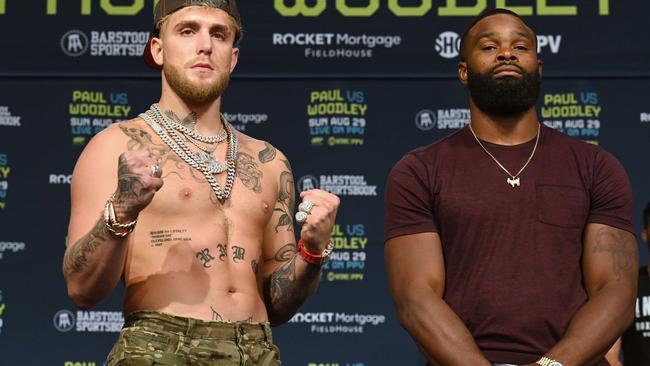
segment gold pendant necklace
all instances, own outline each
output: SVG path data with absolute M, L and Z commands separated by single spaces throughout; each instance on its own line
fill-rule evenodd
M 470 122 L 468 126 L 472 134 L 479 145 L 494 161 L 502 170 L 506 172 L 509 176 L 506 181 L 512 188 L 518 187 L 521 185 L 521 181 L 520 176 L 532 159 L 535 154 L 538 144 L 540 136 L 541 128 L 541 124 L 538 123 L 538 129 L 535 144 L 532 152 L 528 159 L 521 169 L 514 175 L 509 172 L 485 147 L 478 138 L 472 127 Z

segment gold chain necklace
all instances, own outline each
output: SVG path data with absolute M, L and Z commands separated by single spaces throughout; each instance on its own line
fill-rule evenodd
M 532 152 L 528 159 L 521 169 L 514 175 L 509 172 L 485 147 L 481 142 L 472 128 L 471 124 L 468 125 L 471 132 L 475 139 L 479 145 L 494 161 L 500 168 L 508 174 L 507 183 L 513 188 L 517 187 L 521 185 L 520 174 L 523 172 L 530 162 L 535 154 L 536 150 L 538 146 L 540 135 L 541 124 L 538 123 L 538 129 L 535 144 Z

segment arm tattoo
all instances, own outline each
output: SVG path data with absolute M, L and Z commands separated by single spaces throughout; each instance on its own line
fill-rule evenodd
M 92 230 L 85 236 L 79 240 L 70 248 L 66 252 L 64 258 L 64 264 L 63 269 L 65 274 L 81 273 L 88 265 L 86 256 L 95 252 L 98 247 L 109 239 L 110 236 L 105 226 L 104 222 L 101 218 Z
M 288 160 L 284 159 L 281 159 L 281 160 L 285 165 L 287 169 L 287 170 L 291 172 L 292 170 L 291 166 Z
M 262 193 L 262 187 L 261 180 L 263 176 L 263 172 L 258 168 L 252 156 L 244 152 L 239 152 L 236 159 L 236 173 L 246 187 L 257 193 Z
M 606 253 L 610 255 L 612 262 L 613 270 L 619 280 L 624 276 L 625 272 L 630 271 L 634 266 L 634 252 L 636 249 L 636 244 L 630 234 L 617 229 L 607 227 L 603 227 L 597 231 L 595 245 L 592 249 L 594 253 Z
M 298 259 L 295 248 L 292 244 L 287 244 L 278 250 L 272 259 L 283 264 L 274 271 L 264 282 L 264 294 L 266 306 L 273 323 L 280 323 L 288 320 L 314 291 L 318 285 L 320 277 L 320 269 L 314 266 L 308 266 L 305 273 L 301 276 L 297 278 L 296 269 L 296 262 Z
M 274 160 L 276 156 L 276 150 L 272 145 L 267 142 L 264 142 L 265 146 L 265 149 L 259 152 L 258 157 L 260 161 L 261 162 L 266 164 Z
M 287 231 L 293 231 L 293 213 L 295 202 L 294 180 L 290 171 L 283 171 L 280 176 L 280 181 L 278 197 L 278 203 L 273 211 L 278 211 L 281 215 L 275 227 L 275 231 L 279 233 L 279 227 L 287 226 Z

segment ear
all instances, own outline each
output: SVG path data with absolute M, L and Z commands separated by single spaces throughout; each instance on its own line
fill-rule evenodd
M 155 37 L 151 39 L 151 50 L 152 56 L 154 60 L 158 65 L 162 67 L 164 60 L 162 40 L 159 38 Z
M 648 243 L 648 229 L 646 228 L 647 229 L 643 229 L 641 233 L 641 237 L 644 242 Z
M 239 48 L 234 47 L 232 50 L 231 59 L 231 63 L 230 72 L 231 74 L 234 70 L 238 62 L 239 50 Z
M 541 60 L 538 60 L 538 72 L 540 79 L 541 79 L 543 71 L 543 60 L 539 59 Z
M 460 81 L 463 85 L 467 85 L 468 83 L 468 73 L 467 62 L 465 61 L 460 61 L 457 67 L 458 77 Z

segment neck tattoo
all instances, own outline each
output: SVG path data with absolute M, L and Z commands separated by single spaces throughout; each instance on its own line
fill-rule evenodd
M 468 125 L 471 132 L 476 141 L 486 154 L 488 154 L 501 169 L 509 175 L 505 182 L 513 188 L 521 186 L 521 180 L 520 176 L 532 159 L 535 154 L 538 144 L 540 136 L 541 124 L 538 124 L 537 134 L 535 144 L 533 150 L 531 154 L 521 169 L 515 175 L 511 174 L 485 147 L 481 142 L 472 128 L 471 124 Z

